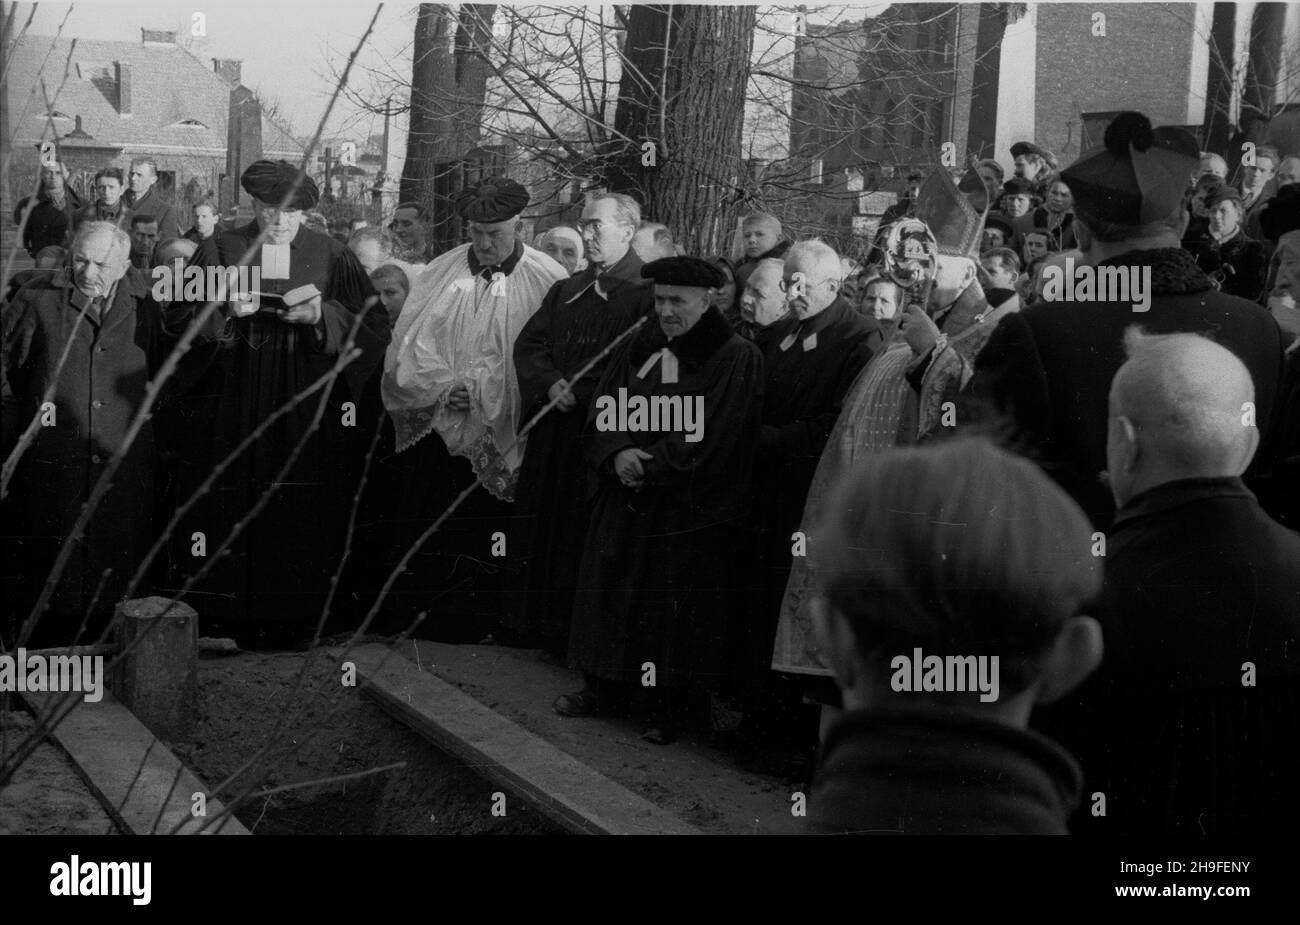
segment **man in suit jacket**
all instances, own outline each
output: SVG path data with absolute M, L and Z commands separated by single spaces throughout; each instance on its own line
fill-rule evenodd
M 1062 173 L 1074 193 L 1086 267 L 1073 266 L 1074 275 L 1126 283 L 1065 288 L 1065 297 L 1005 316 L 978 357 L 962 421 L 999 419 L 1012 432 L 1021 450 L 1032 456 L 1071 494 L 1099 528 L 1107 526 L 1114 512 L 1113 501 L 1099 479 L 1106 465 L 1107 396 L 1111 380 L 1124 359 L 1121 341 L 1124 330 L 1135 323 L 1154 333 L 1201 332 L 1216 339 L 1246 363 L 1255 387 L 1254 416 L 1267 446 L 1282 370 L 1282 333 L 1273 318 L 1258 305 L 1218 292 L 1191 255 L 1179 247 L 1186 214 L 1182 200 L 1187 178 L 1196 167 L 1199 152 L 1193 137 L 1178 128 L 1153 128 L 1143 114 L 1122 112 L 1107 130 L 1105 146 L 1084 156 Z

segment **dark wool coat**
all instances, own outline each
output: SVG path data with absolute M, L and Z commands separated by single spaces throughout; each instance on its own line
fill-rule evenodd
M 641 276 L 642 261 L 630 248 L 624 257 L 602 274 L 593 265 L 552 287 L 539 310 L 528 319 L 514 345 L 514 360 L 521 396 L 522 426 L 547 404 L 549 388 L 561 378 L 568 380 L 577 399 L 571 411 L 553 410 L 529 433 L 520 472 L 510 536 L 511 556 L 520 566 L 512 577 L 504 623 L 512 629 L 563 639 L 567 634 L 589 512 L 585 504 L 587 481 L 585 427 L 592 398 L 610 357 L 605 358 L 577 383 L 572 377 L 626 329 L 653 308 L 653 285 Z
M 1104 631 L 1105 658 L 1098 672 L 1062 703 L 1034 721 L 1073 751 L 1084 767 L 1087 792 L 1107 793 L 1107 817 L 1080 812 L 1074 829 L 1102 834 L 1252 835 L 1293 830 L 1300 821 L 1300 749 L 1300 536 L 1271 520 L 1238 478 L 1199 478 L 1174 481 L 1141 493 L 1121 508 L 1108 535 L 1105 587 L 1097 614 Z
M 118 450 L 145 395 L 147 384 L 169 349 L 157 305 L 149 300 L 145 279 L 131 268 L 117 285 L 111 309 L 102 318 L 84 310 L 89 300 L 74 286 L 66 270 L 30 283 L 3 310 L 3 453 L 7 457 L 25 428 L 40 413 L 46 390 L 55 383 L 53 421 L 37 430 L 35 442 L 25 451 L 9 489 L 4 520 L 6 573 L 17 581 L 15 605 L 32 600 L 112 454 Z M 95 613 L 107 620 L 152 537 L 154 448 L 153 427 L 146 422 L 117 472 L 112 488 L 96 510 L 57 587 L 50 616 L 72 618 L 74 630 L 107 568 L 113 573 L 100 593 Z M 56 370 L 70 335 L 73 346 L 56 384 Z
M 599 677 L 627 682 L 642 678 L 644 662 L 654 662 L 658 687 L 703 686 L 717 690 L 734 664 L 727 644 L 729 620 L 738 602 L 735 551 L 740 547 L 763 396 L 762 360 L 758 348 L 733 333 L 717 308 L 710 308 L 690 331 L 669 341 L 654 318 L 634 335 L 609 366 L 596 392 L 589 420 L 598 428 L 597 402 L 626 388 L 628 396 L 703 396 L 703 439 L 689 443 L 682 433 L 612 430 L 593 433 L 589 460 L 596 476 L 570 634 L 569 665 Z M 643 464 L 646 480 L 638 490 L 624 486 L 613 470 L 614 456 L 626 447 L 639 447 L 654 456 Z M 664 382 L 663 360 L 646 369 L 649 359 L 667 346 L 678 359 L 678 382 Z
M 1151 266 L 1153 295 L 1148 312 L 1135 312 L 1131 302 L 1039 303 L 1003 319 L 978 357 L 960 421 L 999 421 L 1026 454 L 1032 456 L 1075 499 L 1100 529 L 1107 525 L 1115 512 L 1112 498 L 1099 477 L 1105 468 L 1109 388 L 1115 373 L 1125 360 L 1122 341 L 1125 329 L 1136 324 L 1150 333 L 1194 332 L 1212 338 L 1237 355 L 1249 371 L 1255 386 L 1256 416 L 1263 444 L 1257 459 L 1267 458 L 1283 364 L 1283 336 L 1275 320 L 1261 306 L 1218 292 L 1185 250 L 1130 251 L 1102 265 Z

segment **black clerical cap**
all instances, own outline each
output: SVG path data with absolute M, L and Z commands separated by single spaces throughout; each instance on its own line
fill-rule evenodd
M 1187 131 L 1174 127 L 1153 128 L 1148 118 L 1139 112 L 1127 111 L 1117 116 L 1105 130 L 1103 145 L 1086 153 L 1062 172 L 1061 176 L 1073 195 L 1077 211 L 1089 218 L 1120 225 L 1142 225 L 1166 219 L 1179 208 L 1190 178 L 1199 164 L 1199 145 Z
M 505 221 L 518 215 L 527 207 L 530 198 L 527 189 L 517 182 L 505 177 L 497 177 L 483 180 L 464 190 L 457 197 L 455 203 L 458 214 L 469 222 L 490 223 Z
M 725 277 L 720 268 L 706 260 L 691 256 L 672 256 L 658 259 L 643 266 L 641 272 L 642 277 L 661 285 L 682 286 L 706 288 L 721 288 L 725 283 Z
M 1045 160 L 1051 169 L 1056 169 L 1058 163 L 1054 154 L 1038 145 L 1028 141 L 1021 141 L 1014 144 L 1011 148 L 1012 158 L 1027 155 L 1037 155 Z
M 286 161 L 259 160 L 248 167 L 241 176 L 241 185 L 249 195 L 265 203 L 279 205 L 288 194 L 299 174 L 299 168 Z M 303 176 L 294 197 L 284 208 L 298 210 L 312 209 L 318 202 L 320 197 L 319 188 L 309 176 Z

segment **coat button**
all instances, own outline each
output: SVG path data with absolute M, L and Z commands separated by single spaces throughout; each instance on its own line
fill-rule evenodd
M 95 348 L 95 352 L 101 354 L 105 352 L 105 348 L 102 346 L 98 346 Z
M 92 407 L 96 409 L 103 407 L 103 402 L 100 400 L 94 400 L 92 403 Z
M 97 455 L 92 455 L 92 463 L 98 464 L 103 461 L 100 456 L 96 454 Z

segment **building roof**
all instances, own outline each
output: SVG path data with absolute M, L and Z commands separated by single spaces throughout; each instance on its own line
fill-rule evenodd
M 7 79 L 11 128 L 18 146 L 39 141 L 45 128 L 44 103 L 39 81 L 43 78 L 56 114 L 55 124 L 61 137 L 73 129 L 77 115 L 95 145 L 156 153 L 224 154 L 227 144 L 227 117 L 232 84 L 184 48 L 170 44 L 77 39 L 65 85 L 58 91 L 73 41 L 26 34 L 15 46 Z M 286 130 L 263 114 L 263 150 L 267 156 L 300 157 L 304 147 Z M 117 63 L 130 67 L 131 115 L 118 113 Z

